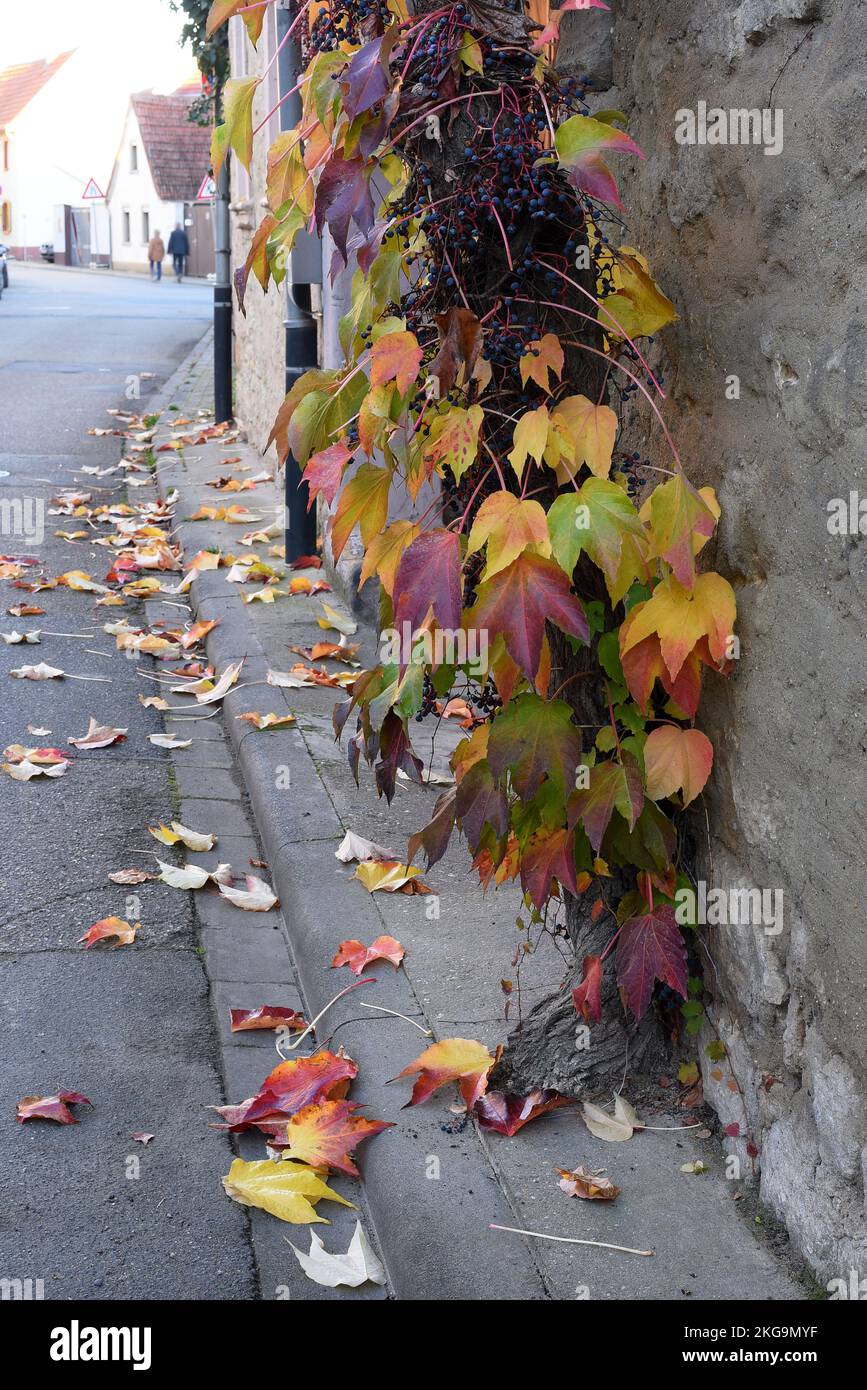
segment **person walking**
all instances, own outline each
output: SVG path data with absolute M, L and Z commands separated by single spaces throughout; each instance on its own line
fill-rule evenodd
M 177 283 L 181 282 L 185 268 L 185 263 L 190 251 L 189 240 L 187 235 L 181 224 L 177 224 L 170 236 L 168 247 L 168 252 L 172 256 L 174 269 L 177 279 Z
M 148 254 L 151 278 L 157 281 L 161 280 L 161 267 L 165 254 L 165 246 L 161 238 L 159 230 L 156 230 L 148 244 Z

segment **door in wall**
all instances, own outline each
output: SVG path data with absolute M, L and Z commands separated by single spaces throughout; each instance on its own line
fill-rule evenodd
M 193 276 L 206 276 L 215 272 L 215 250 L 213 204 L 209 201 L 185 204 L 185 225 L 190 244 L 190 253 L 187 266 L 187 274 Z

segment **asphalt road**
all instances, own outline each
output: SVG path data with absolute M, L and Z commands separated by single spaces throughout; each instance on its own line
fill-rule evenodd
M 224 1196 L 219 1180 L 231 1158 L 225 1138 L 208 1127 L 205 1106 L 221 1099 L 215 1031 L 187 895 L 162 886 L 134 948 L 84 950 L 77 940 L 98 919 L 111 914 L 136 919 L 139 905 L 106 879 L 111 870 L 149 862 L 128 851 L 154 845 L 144 827 L 172 818 L 170 763 L 144 736 L 161 725 L 137 701 L 144 683 L 100 626 L 119 610 L 94 608 L 94 595 L 59 589 L 33 596 L 14 589 L 8 579 L 0 581 L 0 632 L 26 628 L 92 637 L 44 636 L 40 645 L 0 645 L 0 748 L 14 742 L 60 746 L 86 730 L 89 717 L 130 730 L 126 743 L 78 754 L 65 778 L 18 783 L 0 772 L 0 1002 L 3 1046 L 0 1055 L 0 1279 L 42 1280 L 46 1299 L 184 1299 L 257 1297 L 244 1212 Z M 209 286 L 12 264 L 9 287 L 0 301 L 0 472 L 0 500 L 44 503 L 62 486 L 80 485 L 105 501 L 122 487 L 115 475 L 99 480 L 75 473 L 84 464 L 111 465 L 121 454 L 118 438 L 87 436 L 88 426 L 110 424 L 107 407 L 147 408 L 147 397 L 162 384 L 209 324 L 212 294 Z M 44 536 L 10 536 L 7 507 L 0 552 L 37 555 L 45 576 L 81 568 L 101 582 L 108 567 L 105 548 L 58 539 L 56 529 L 79 529 L 69 518 L 44 516 Z M 24 1095 L 53 1095 L 60 1088 L 82 1092 L 94 1102 L 75 1126 L 15 1122 L 15 1103 Z M 42 660 L 71 674 L 109 677 L 108 682 L 14 680 L 9 669 Z M 22 600 L 40 604 L 46 616 L 23 619 L 7 615 L 9 605 Z M 140 373 L 149 373 L 138 401 L 127 398 Z M 157 1136 L 146 1148 L 131 1139 L 137 1130 Z M 28 723 L 52 731 L 41 738 L 27 732 Z

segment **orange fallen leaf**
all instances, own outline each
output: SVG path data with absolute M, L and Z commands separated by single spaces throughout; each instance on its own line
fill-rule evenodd
M 232 1132 L 242 1132 L 253 1126 L 269 1132 L 290 1116 L 308 1105 L 321 1101 L 345 1098 L 350 1083 L 358 1074 L 357 1064 L 340 1049 L 336 1054 L 325 1049 L 314 1054 L 280 1063 L 265 1079 L 256 1095 L 234 1105 L 214 1107 Z
M 560 1176 L 559 1186 L 567 1195 L 587 1200 L 612 1201 L 619 1195 L 621 1190 L 600 1173 L 590 1173 L 582 1165 L 573 1170 L 556 1169 Z
M 247 722 L 258 730 L 278 730 L 287 728 L 296 724 L 296 717 L 289 713 L 281 714 L 273 712 L 262 714 L 257 711 L 249 711 L 235 716 L 236 719 Z
M 346 1100 L 327 1100 L 307 1106 L 292 1116 L 282 1128 L 283 1132 L 272 1139 L 271 1146 L 286 1151 L 292 1159 L 303 1161 L 315 1168 L 327 1166 L 350 1176 L 358 1176 L 358 1170 L 350 1156 L 351 1151 L 363 1140 L 394 1126 L 391 1122 L 371 1120 L 357 1113 L 359 1107 Z
M 422 881 L 420 869 L 390 860 L 371 860 L 359 864 L 354 877 L 360 880 L 368 892 L 382 891 L 391 893 L 400 891 L 405 894 L 431 896 L 434 891 Z
M 84 735 L 79 737 L 70 737 L 67 742 L 81 749 L 94 749 L 103 748 L 126 739 L 128 728 L 115 728 L 107 726 L 100 726 L 94 718 L 90 716 L 88 730 Z
M 375 960 L 382 959 L 390 961 L 395 967 L 399 967 L 406 951 L 396 939 L 388 935 L 380 935 L 367 948 L 358 940 L 353 939 L 342 941 L 332 961 L 332 968 L 348 965 L 354 974 L 360 975 L 366 966 Z
M 98 941 L 116 937 L 116 947 L 132 944 L 135 940 L 136 934 L 141 928 L 141 923 L 137 923 L 133 927 L 127 922 L 115 916 L 110 916 L 93 924 L 79 941 L 85 943 L 88 949 Z
M 450 1037 L 430 1046 L 412 1063 L 403 1069 L 394 1080 L 417 1074 L 409 1105 L 417 1105 L 427 1100 L 434 1091 L 451 1081 L 457 1082 L 467 1109 L 471 1109 L 486 1090 L 488 1073 L 500 1054 L 493 1055 L 478 1041 Z
M 230 1010 L 230 1023 L 232 1032 L 252 1030 L 271 1030 L 283 1027 L 295 1031 L 302 1031 L 307 1025 L 302 1015 L 295 1010 L 285 1007 L 264 1005 L 254 1009 L 246 1009 L 234 1008 Z

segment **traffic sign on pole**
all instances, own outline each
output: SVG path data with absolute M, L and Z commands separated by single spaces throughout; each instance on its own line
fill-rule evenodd
M 99 188 L 95 180 L 91 177 L 87 183 L 82 195 L 82 200 L 101 199 L 105 196 Z

